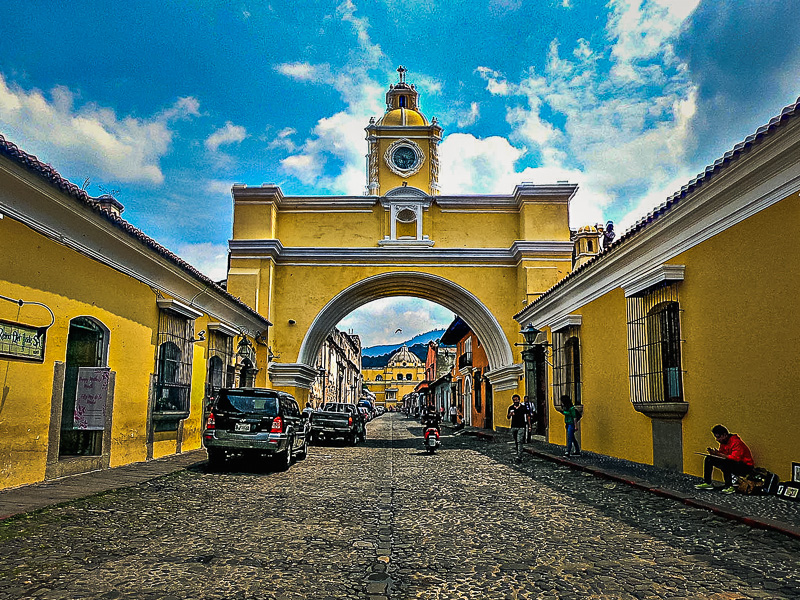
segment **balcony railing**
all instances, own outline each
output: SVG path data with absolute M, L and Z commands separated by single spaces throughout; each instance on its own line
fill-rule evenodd
M 458 368 L 461 369 L 467 367 L 472 367 L 472 355 L 471 351 L 466 353 L 462 354 L 458 357 Z

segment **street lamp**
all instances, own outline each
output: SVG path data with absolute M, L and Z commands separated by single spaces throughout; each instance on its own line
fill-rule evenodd
M 534 345 L 537 337 L 541 331 L 536 328 L 530 322 L 526 327 L 521 330 L 520 333 L 525 341 L 525 345 L 530 346 Z
M 544 379 L 544 365 L 547 360 L 546 355 L 549 344 L 544 333 L 530 323 L 520 331 L 525 343 L 515 345 L 523 346 L 522 357 L 525 367 L 525 395 L 532 400 L 536 408 L 537 419 L 533 426 L 536 434 L 544 434 L 544 393 L 542 387 Z

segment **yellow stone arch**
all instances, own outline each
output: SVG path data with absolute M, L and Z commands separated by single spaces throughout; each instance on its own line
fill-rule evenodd
M 479 195 L 442 195 L 438 187 L 438 144 L 442 132 L 435 119 L 429 122 L 420 112 L 417 89 L 402 80 L 388 91 L 386 115 L 367 126 L 367 194 L 359 196 L 285 196 L 278 186 L 267 184 L 255 187 L 235 185 L 232 190 L 234 205 L 233 236 L 229 244 L 228 290 L 273 322 L 265 342 L 272 351 L 268 370 L 261 370 L 257 384 L 285 389 L 304 401 L 316 373 L 316 353 L 328 332 L 349 312 L 374 299 L 402 295 L 431 300 L 455 312 L 470 325 L 484 347 L 491 366 L 487 375 L 494 388 L 495 415 L 501 413 L 512 392 L 519 389 L 522 371 L 518 327 L 512 316 L 570 272 L 573 246 L 568 225 L 568 208 L 578 186 L 563 181 L 552 184 L 520 184 L 509 194 Z
M 483 342 L 493 375 L 499 383 L 501 374 L 507 379 L 517 377 L 519 369 L 514 363 L 511 347 L 502 328 L 496 318 L 477 297 L 467 290 L 441 276 L 423 272 L 397 271 L 372 276 L 348 287 L 329 302 L 316 317 L 303 340 L 298 357 L 298 364 L 312 365 L 328 333 L 343 318 L 355 309 L 371 301 L 381 298 L 399 296 L 411 296 L 435 302 L 455 312 L 468 324 Z

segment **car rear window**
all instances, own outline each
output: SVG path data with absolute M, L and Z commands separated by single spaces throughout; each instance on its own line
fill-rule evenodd
M 274 417 L 278 415 L 278 398 L 274 396 L 239 394 L 232 395 L 223 394 L 220 398 L 220 406 L 223 410 L 227 408 L 231 408 L 237 411 L 245 413 L 255 413 L 261 415 Z
M 349 412 L 348 404 L 334 403 L 329 403 L 325 405 L 323 410 L 326 412 Z

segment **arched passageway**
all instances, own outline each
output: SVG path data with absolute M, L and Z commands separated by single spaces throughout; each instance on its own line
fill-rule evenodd
M 476 296 L 461 286 L 440 276 L 422 272 L 406 271 L 397 271 L 369 277 L 350 286 L 331 299 L 318 314 L 311 324 L 304 338 L 295 364 L 277 363 L 270 366 L 270 374 L 275 385 L 290 385 L 307 388 L 317 372 L 314 363 L 318 352 L 329 332 L 348 314 L 357 308 L 376 299 L 398 296 L 411 296 L 435 302 L 459 315 L 472 329 L 483 344 L 490 366 L 489 378 L 496 390 L 510 389 L 516 386 L 523 367 L 514 364 L 510 345 L 502 328 L 496 318 Z

